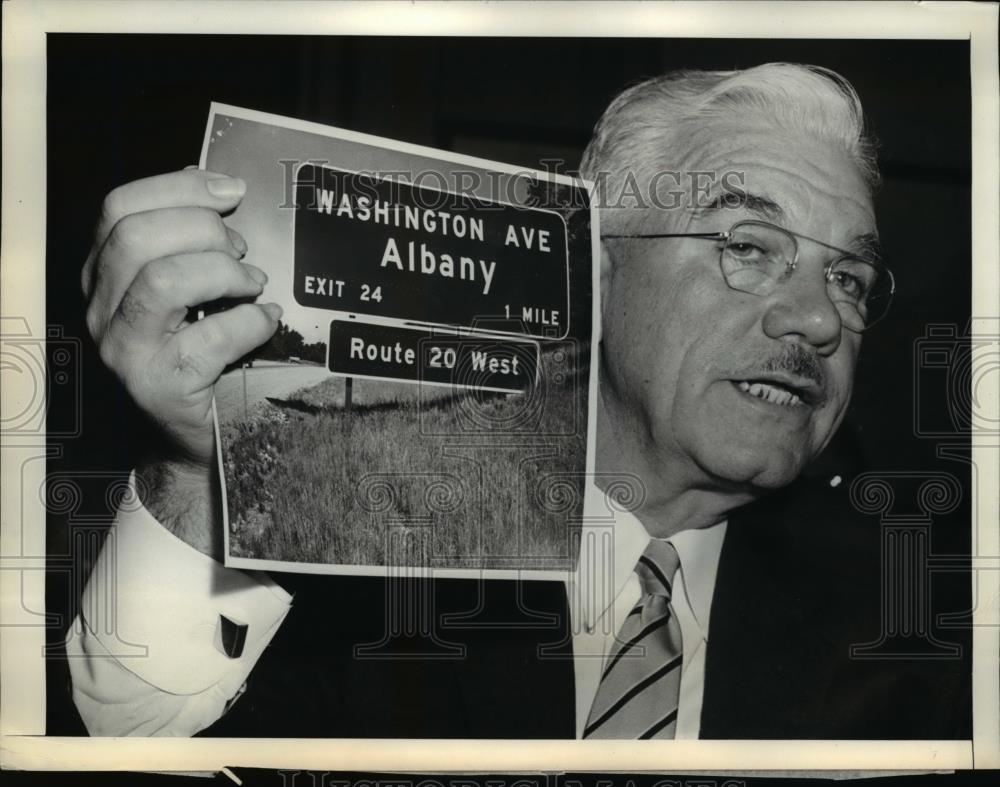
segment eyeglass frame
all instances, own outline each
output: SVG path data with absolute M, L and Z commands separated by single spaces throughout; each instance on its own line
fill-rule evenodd
M 846 258 L 851 258 L 872 266 L 875 270 L 888 276 L 890 285 L 887 297 L 888 301 L 885 310 L 877 319 L 856 330 L 845 324 L 846 328 L 856 333 L 862 333 L 876 324 L 887 314 L 895 292 L 895 279 L 890 269 L 880 261 L 875 259 L 865 258 L 857 254 L 766 221 L 751 219 L 743 219 L 736 222 L 726 231 L 700 233 L 601 234 L 600 239 L 650 239 L 689 238 L 722 241 L 728 243 L 737 228 L 744 225 L 762 226 L 780 231 L 793 239 L 795 252 L 791 260 L 787 262 L 783 278 L 786 278 L 796 271 L 800 249 L 798 239 L 807 240 L 840 255 L 823 266 L 824 280 L 828 277 L 834 265 Z M 719 253 L 719 265 L 723 275 L 723 281 L 733 290 L 750 294 L 757 294 L 734 287 L 730 284 L 723 265 L 723 256 L 727 246 L 723 246 Z M 775 279 L 776 283 L 781 280 Z

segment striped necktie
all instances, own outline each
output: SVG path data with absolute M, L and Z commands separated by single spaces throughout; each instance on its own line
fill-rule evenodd
M 667 541 L 652 539 L 635 567 L 643 591 L 639 602 L 628 614 L 609 653 L 583 735 L 591 739 L 654 739 L 673 738 L 676 726 L 682 658 L 681 629 L 670 606 L 671 584 L 680 562 L 676 550 Z

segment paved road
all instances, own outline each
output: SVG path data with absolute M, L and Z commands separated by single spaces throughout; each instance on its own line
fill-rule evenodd
M 267 397 L 282 398 L 301 388 L 314 385 L 331 376 L 324 366 L 256 362 L 254 367 L 246 370 L 246 405 L 250 409 Z M 215 394 L 218 414 L 221 423 L 244 418 L 243 370 L 237 369 L 222 376 L 216 386 Z

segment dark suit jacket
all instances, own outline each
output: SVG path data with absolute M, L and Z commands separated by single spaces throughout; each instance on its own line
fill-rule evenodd
M 551 738 L 575 737 L 575 712 L 571 625 L 563 586 L 559 583 L 440 580 L 433 582 L 281 575 L 278 579 L 296 593 L 292 612 L 250 676 L 246 694 L 205 734 L 221 736 Z M 964 739 L 971 738 L 971 673 L 967 630 L 938 631 L 939 639 L 959 645 L 961 653 L 948 655 L 924 636 L 889 642 L 863 658 L 851 658 L 849 647 L 880 640 L 881 588 L 880 528 L 877 520 L 861 519 L 849 507 L 845 490 L 805 483 L 732 515 L 720 561 L 709 632 L 701 732 L 702 738 Z M 422 603 L 431 626 L 424 632 L 392 631 L 392 604 Z M 937 610 L 968 610 L 968 575 L 954 593 L 930 594 Z M 922 652 L 920 658 L 886 656 L 904 648 Z

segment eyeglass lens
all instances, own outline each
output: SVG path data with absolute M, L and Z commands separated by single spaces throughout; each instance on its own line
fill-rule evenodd
M 773 291 L 779 282 L 793 271 L 790 265 L 796 258 L 798 245 L 794 237 L 777 227 L 753 223 L 734 225 L 721 252 L 721 266 L 728 285 L 735 289 L 757 295 L 766 295 Z M 888 306 L 891 283 L 886 275 L 871 263 L 855 257 L 843 257 L 836 260 L 826 269 L 827 295 L 837 307 L 846 326 L 854 330 L 862 330 L 873 323 L 883 315 Z

